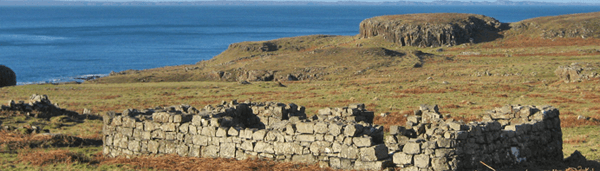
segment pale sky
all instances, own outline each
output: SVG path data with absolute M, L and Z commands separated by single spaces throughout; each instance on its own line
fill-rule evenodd
M 357 1 L 376 2 L 380 2 L 387 1 L 391 2 L 398 1 L 404 1 L 425 2 L 432 2 L 436 0 L 229 0 L 232 1 L 322 1 L 327 2 L 348 1 Z M 564 3 L 593 3 L 595 4 L 600 3 L 600 0 L 511 0 L 509 1 L 517 2 L 524 1 L 543 2 Z M 152 2 L 161 1 L 215 1 L 213 0 L 90 0 L 93 1 L 154 1 Z M 452 1 L 473 2 L 482 2 L 486 1 L 491 2 L 496 2 L 496 0 L 446 0 L 448 1 Z

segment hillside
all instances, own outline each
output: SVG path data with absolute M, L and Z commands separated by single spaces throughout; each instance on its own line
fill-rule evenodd
M 492 47 L 504 52 L 485 51 L 473 54 L 506 55 L 518 55 L 531 53 L 529 47 L 580 46 L 596 45 L 599 41 L 598 37 L 600 12 L 592 13 L 535 18 L 509 24 L 501 23 L 494 19 L 483 15 L 447 13 L 395 15 L 376 17 L 364 20 L 360 25 L 360 33 L 355 36 L 339 36 L 321 35 L 303 36 L 256 42 L 243 42 L 231 44 L 227 50 L 207 61 L 201 61 L 193 65 L 174 66 L 138 71 L 122 71 L 94 81 L 103 83 L 120 82 L 200 81 L 212 80 L 224 81 L 320 80 L 346 79 L 370 73 L 369 70 L 380 69 L 392 69 L 396 67 L 416 67 L 427 65 L 427 60 L 436 61 L 450 61 L 458 55 L 467 53 L 463 48 Z M 544 41 L 549 38 L 562 38 L 557 41 Z M 554 53 L 552 49 L 539 53 Z M 522 48 L 518 51 L 509 48 Z M 577 49 L 583 51 L 590 49 Z

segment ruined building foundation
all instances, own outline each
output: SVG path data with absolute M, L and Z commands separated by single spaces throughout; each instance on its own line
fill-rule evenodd
M 316 163 L 321 166 L 342 169 L 359 169 L 378 170 L 388 167 L 399 167 L 408 170 L 472 170 L 485 168 L 484 163 L 495 168 L 509 167 L 524 162 L 537 162 L 562 161 L 562 135 L 560 126 L 559 111 L 551 106 L 506 106 L 484 113 L 483 121 L 466 123 L 449 119 L 443 119 L 436 106 L 423 105 L 411 116 L 407 117 L 407 124 L 403 126 L 390 126 L 390 134 L 384 133 L 382 126 L 373 124 L 374 113 L 366 110 L 364 104 L 352 104 L 346 107 L 321 109 L 314 117 L 307 117 L 303 107 L 298 105 L 269 102 L 265 103 L 240 103 L 233 101 L 213 107 L 209 106 L 199 109 L 185 105 L 141 110 L 129 109 L 121 113 L 109 113 L 104 117 L 103 134 L 103 153 L 110 157 L 158 154 L 177 154 L 183 156 L 235 158 L 240 160 L 248 158 L 265 158 L 281 161 Z

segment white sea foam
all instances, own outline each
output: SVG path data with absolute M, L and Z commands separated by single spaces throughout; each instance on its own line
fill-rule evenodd
M 64 40 L 69 38 L 64 37 L 52 36 L 42 35 L 38 35 L 18 34 L 0 34 L 0 41 L 7 41 L 12 42 L 10 41 L 19 42 L 46 42 L 51 41 Z

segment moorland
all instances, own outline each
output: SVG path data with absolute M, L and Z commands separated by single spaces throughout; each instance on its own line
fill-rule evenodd
M 369 110 L 376 112 L 374 123 L 385 126 L 405 124 L 406 117 L 422 104 L 438 104 L 441 112 L 457 120 L 478 121 L 485 111 L 508 104 L 537 105 L 551 105 L 559 109 L 563 136 L 563 150 L 565 158 L 578 150 L 586 159 L 547 166 L 533 165 L 521 166 L 531 170 L 587 170 L 598 169 L 600 160 L 600 83 L 600 13 L 589 13 L 535 18 L 513 23 L 501 23 L 492 18 L 478 15 L 452 14 L 428 14 L 378 17 L 362 21 L 360 34 L 353 36 L 314 35 L 253 42 L 233 43 L 228 49 L 211 59 L 188 65 L 172 66 L 143 70 L 130 70 L 112 73 L 106 77 L 80 83 L 47 84 L 0 87 L 0 101 L 29 101 L 30 94 L 44 94 L 61 108 L 79 113 L 75 115 L 61 115 L 48 118 L 36 118 L 26 112 L 5 110 L 0 111 L 0 123 L 3 129 L 0 133 L 0 167 L 9 170 L 81 170 L 129 170 L 133 169 L 184 170 L 320 170 L 315 164 L 279 163 L 267 160 L 248 160 L 192 158 L 169 155 L 132 158 L 107 158 L 102 155 L 102 115 L 110 111 L 120 112 L 130 108 L 140 109 L 185 104 L 199 108 L 235 99 L 242 101 L 273 101 L 303 105 L 309 115 L 324 107 L 339 107 L 354 103 L 364 103 Z M 559 68 L 577 68 L 575 73 L 567 76 Z M 52 134 L 35 133 L 31 128 L 35 128 Z

